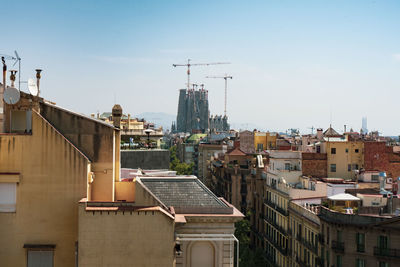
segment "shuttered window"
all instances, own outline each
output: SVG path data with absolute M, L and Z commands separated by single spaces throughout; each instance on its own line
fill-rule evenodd
M 50 250 L 41 251 L 37 250 L 28 250 L 28 263 L 27 267 L 53 267 L 53 265 L 54 251 Z

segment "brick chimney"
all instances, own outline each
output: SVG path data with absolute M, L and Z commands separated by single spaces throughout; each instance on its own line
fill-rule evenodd
M 118 104 L 115 104 L 112 109 L 112 118 L 114 127 L 119 128 L 120 128 L 121 124 L 122 111 L 122 107 Z

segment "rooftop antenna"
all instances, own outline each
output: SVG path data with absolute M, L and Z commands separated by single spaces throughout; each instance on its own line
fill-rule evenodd
M 187 62 L 187 64 L 174 64 L 171 66 L 175 67 L 182 66 L 186 66 L 187 68 L 187 89 L 190 90 L 190 67 L 193 66 L 205 66 L 214 65 L 227 64 L 231 64 L 227 62 L 205 63 L 197 63 L 193 64 L 189 62 L 191 62 L 191 59 L 188 59 Z
M 224 108 L 224 116 L 228 115 L 227 114 L 227 79 L 232 79 L 233 77 L 226 74 L 223 76 L 206 76 L 206 78 L 223 78 L 225 81 L 225 91 Z
M 15 58 L 14 56 L 10 56 L 5 54 L 0 54 L 0 56 L 6 60 L 13 60 L 15 61 L 13 65 L 14 67 L 17 62 L 19 63 L 18 72 L 19 77 L 18 86 L 19 84 L 18 88 L 20 91 L 20 86 L 21 80 L 20 82 L 21 68 L 21 59 L 18 54 L 17 51 L 14 51 L 15 55 Z

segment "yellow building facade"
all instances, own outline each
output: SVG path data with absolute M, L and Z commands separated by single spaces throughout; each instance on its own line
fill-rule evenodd
M 330 137 L 332 138 L 325 137 L 324 148 L 324 153 L 327 153 L 327 171 L 328 177 L 351 179 L 355 179 L 355 170 L 358 170 L 364 167 L 364 149 L 362 141 L 355 141 L 349 140 L 348 136 L 342 137 Z
M 276 149 L 276 145 L 277 135 L 276 133 L 264 132 L 254 132 L 254 147 L 256 151 L 261 151 L 269 149 Z

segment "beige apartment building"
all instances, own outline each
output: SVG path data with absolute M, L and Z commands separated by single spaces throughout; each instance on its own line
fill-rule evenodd
M 5 105 L 5 127 L 0 136 L 0 231 L 0 266 L 15 267 L 112 266 L 202 266 L 204 260 L 214 266 L 234 266 L 234 223 L 244 217 L 234 207 L 214 195 L 196 177 L 168 178 L 177 180 L 165 181 L 163 185 L 150 187 L 143 179 L 120 180 L 120 118 L 123 110 L 117 105 L 113 108 L 113 125 L 62 108 L 41 98 L 21 92 L 20 99 L 15 105 Z M 162 193 L 179 180 L 178 192 L 186 192 L 185 200 L 192 198 L 192 202 L 171 203 L 162 198 Z M 198 251 L 202 257 L 193 257 Z M 187 203 L 192 208 L 185 210 Z M 200 231 L 207 236 L 199 236 Z

